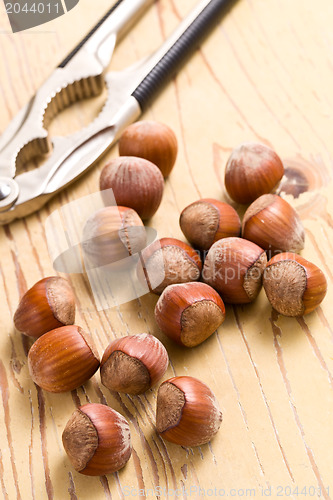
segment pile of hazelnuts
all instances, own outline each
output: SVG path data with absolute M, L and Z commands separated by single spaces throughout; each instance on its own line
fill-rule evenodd
M 325 276 L 319 268 L 299 255 L 304 246 L 304 229 L 298 214 L 288 202 L 272 192 L 284 175 L 283 163 L 271 148 L 260 144 L 243 144 L 232 151 L 225 170 L 225 185 L 227 193 L 234 202 L 249 205 L 241 222 L 236 209 L 230 204 L 211 198 L 201 199 L 184 208 L 180 216 L 180 227 L 188 243 L 169 237 L 161 238 L 147 245 L 146 233 L 143 222 L 153 216 L 161 203 L 165 178 L 169 175 L 176 161 L 178 145 L 175 135 L 167 125 L 151 121 L 141 121 L 129 126 L 119 139 L 119 156 L 108 163 L 101 172 L 100 189 L 106 206 L 90 216 L 83 230 L 83 251 L 94 266 L 122 265 L 127 256 L 140 253 L 137 277 L 148 285 L 150 292 L 160 295 L 155 308 L 156 323 L 165 335 L 181 346 L 192 347 L 199 345 L 215 332 L 225 319 L 225 304 L 246 304 L 254 301 L 263 287 L 273 308 L 282 315 L 296 317 L 312 312 L 325 297 L 327 286 Z M 45 391 L 60 392 L 73 390 L 86 382 L 100 368 L 101 383 L 110 390 L 135 395 L 144 393 L 159 381 L 166 372 L 169 362 L 167 350 L 155 336 L 144 333 L 117 338 L 108 345 L 101 360 L 90 334 L 75 324 L 75 302 L 73 292 L 67 280 L 54 276 L 38 281 L 22 298 L 14 317 L 15 326 L 20 331 L 36 339 L 28 352 L 28 368 L 33 381 Z M 75 470 L 87 475 L 100 475 L 115 472 L 125 465 L 131 454 L 130 429 L 125 418 L 107 405 L 91 403 L 78 408 L 70 418 L 63 432 L 63 445 Z M 217 400 L 207 385 L 192 376 L 177 376 L 163 382 L 157 391 L 156 429 L 165 440 L 184 446 L 196 446 L 209 442 L 221 427 L 222 415 Z M 108 204 L 111 189 L 118 206 Z

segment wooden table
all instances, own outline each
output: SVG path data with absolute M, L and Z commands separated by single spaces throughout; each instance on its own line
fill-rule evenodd
M 183 239 L 178 222 L 180 211 L 189 203 L 203 196 L 226 200 L 223 183 L 224 166 L 232 148 L 244 141 L 260 141 L 273 147 L 284 160 L 291 181 L 281 194 L 298 209 L 306 230 L 306 245 L 302 255 L 323 268 L 329 283 L 328 295 L 317 311 L 301 319 L 289 319 L 273 314 L 263 291 L 253 305 L 227 308 L 226 321 L 216 334 L 195 349 L 177 348 L 157 329 L 152 311 L 158 297 L 149 294 L 116 309 L 95 311 L 83 275 L 69 275 L 77 300 L 77 323 L 92 333 L 101 354 L 113 337 L 141 332 L 153 333 L 165 343 L 172 361 L 164 378 L 184 374 L 196 376 L 209 385 L 220 402 L 224 417 L 222 428 L 210 444 L 189 450 L 163 441 L 154 429 L 156 388 L 139 397 L 112 394 L 101 385 L 98 373 L 89 383 L 71 393 L 49 394 L 37 388 L 28 376 L 27 355 L 31 342 L 13 328 L 12 318 L 21 295 L 39 279 L 55 273 L 48 253 L 44 223 L 49 214 L 64 204 L 98 190 L 99 173 L 107 160 L 119 154 L 115 146 L 99 165 L 37 213 L 0 229 L 0 323 L 1 327 L 0 360 L 0 471 L 2 499 L 91 499 L 159 496 L 173 498 L 177 489 L 180 498 L 198 498 L 200 494 L 241 497 L 329 498 L 333 491 L 333 314 L 332 305 L 333 233 L 332 159 L 333 63 L 333 3 L 329 0 L 240 0 L 143 117 L 164 122 L 174 130 L 179 140 L 179 154 L 174 170 L 166 182 L 163 203 L 150 223 L 161 235 Z M 110 6 L 106 0 L 81 0 L 78 6 L 66 15 L 43 26 L 12 35 L 6 15 L 1 5 L 0 64 L 0 130 L 4 128 L 57 64 Z M 105 402 L 129 419 L 134 453 L 123 471 L 104 477 L 85 477 L 73 470 L 62 448 L 61 435 L 66 421 L 77 406 L 89 402 Z M 196 0 L 158 0 L 118 47 L 110 68 L 119 69 L 147 54 L 162 42 L 194 4 Z M 106 96 L 72 106 L 55 119 L 50 127 L 52 135 L 66 134 L 92 121 Z

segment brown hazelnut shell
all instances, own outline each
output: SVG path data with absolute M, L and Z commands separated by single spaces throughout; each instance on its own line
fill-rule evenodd
M 24 294 L 14 315 L 14 319 L 15 328 L 26 335 L 36 338 L 51 330 L 61 326 L 73 324 L 75 319 L 75 298 L 71 287 L 68 281 L 62 277 L 55 276 L 45 278 L 39 281 Z
M 220 240 L 213 244 L 206 257 L 202 275 L 204 282 L 211 286 L 220 293 L 224 302 L 232 304 L 240 304 L 252 302 L 260 292 L 262 284 L 262 276 L 267 262 L 267 258 L 264 250 L 254 243 L 242 238 L 231 237 Z
M 283 315 L 295 317 L 304 315 L 310 313 L 321 303 L 325 296 L 327 291 L 327 282 L 324 273 L 314 264 L 297 254 L 285 252 L 274 256 L 267 264 L 263 279 L 263 285 L 268 299 L 274 309 Z
M 100 364 L 98 354 L 94 344 L 89 335 L 78 326 L 74 325 L 71 325 L 58 328 L 46 333 L 36 340 L 36 341 L 31 347 L 28 354 L 28 363 L 29 371 L 33 381 L 44 390 L 56 393 L 73 390 L 85 383 L 97 370 Z
M 174 166 L 176 160 L 178 149 L 178 145 L 176 137 L 170 127 L 162 123 L 150 120 L 142 120 L 129 125 L 124 131 L 120 137 L 118 144 L 120 156 L 131 156 L 140 157 L 148 160 L 155 164 L 160 170 L 163 176 L 166 177 L 170 174 Z
M 157 396 L 156 427 L 159 434 L 166 440 L 176 444 L 189 447 L 202 445 L 210 441 L 213 436 L 218 432 L 222 421 L 222 415 L 217 401 L 214 395 L 207 385 L 194 377 L 186 376 L 178 376 L 163 382 L 159 388 Z
M 121 266 L 121 261 L 143 249 L 146 244 L 146 232 L 142 221 L 138 214 L 131 208 L 120 206 L 109 206 L 101 209 L 94 213 L 86 222 L 83 231 L 83 239 L 82 246 L 84 253 L 89 265 L 98 266 L 104 266 L 117 263 Z
M 204 250 L 208 250 L 214 242 L 222 238 L 229 237 L 236 237 L 240 236 L 241 230 L 241 225 L 239 217 L 235 209 L 229 204 L 210 198 L 201 199 L 187 206 L 182 212 L 180 216 L 180 226 L 187 240 L 196 248 Z
M 102 197 L 106 205 L 109 203 L 108 196 L 108 191 L 104 192 L 104 190 L 112 189 L 116 201 L 118 205 L 133 208 L 143 220 L 148 219 L 154 215 L 158 208 L 161 202 L 164 188 L 164 180 L 161 172 L 156 165 L 145 159 L 132 156 L 121 156 L 110 161 L 103 169 L 100 176 L 100 186 Z
M 63 446 L 74 468 L 82 474 L 90 476 L 97 476 L 114 473 L 123 467 L 130 458 L 132 449 L 130 431 L 128 423 L 123 416 L 108 406 L 96 403 L 89 403 L 78 408 L 71 416 L 66 425 L 62 435 Z
M 284 173 L 284 167 L 281 160 L 274 150 L 265 145 L 256 143 L 244 143 L 233 150 L 227 162 L 225 172 L 225 187 L 230 197 L 235 201 L 242 204 L 251 203 L 260 196 L 271 192 L 283 177 Z
M 140 281 L 146 281 L 150 291 L 159 294 L 170 284 L 182 283 L 199 280 L 202 267 L 202 262 L 200 257 L 196 251 L 188 244 L 174 238 L 163 238 L 154 242 L 143 250 L 141 254 L 141 261 L 138 269 L 138 273 Z
M 279 196 L 274 194 L 267 194 L 260 197 L 249 206 L 244 216 L 242 226 L 242 234 L 243 238 L 250 240 L 269 252 L 270 257 L 276 253 L 289 251 L 299 253 L 304 247 L 304 241 L 305 237 L 303 225 L 296 211 L 289 203 Z
M 102 357 L 100 369 L 102 384 L 111 390 L 132 394 L 140 394 L 145 392 L 159 381 L 167 370 L 169 362 L 169 358 L 166 350 L 162 343 L 154 336 L 145 333 L 141 333 L 116 339 L 109 344 Z
M 193 347 L 198 345 L 208 338 L 223 322 L 225 318 L 225 306 L 219 294 L 211 287 L 205 283 L 191 282 L 190 283 L 170 285 L 163 292 L 159 298 L 155 308 L 155 318 L 158 325 L 164 334 L 179 344 L 188 347 Z

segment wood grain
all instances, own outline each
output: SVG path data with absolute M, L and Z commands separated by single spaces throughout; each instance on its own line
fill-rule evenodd
M 223 184 L 224 167 L 231 149 L 243 141 L 260 141 L 273 147 L 282 158 L 297 187 L 283 186 L 280 193 L 298 209 L 306 230 L 306 245 L 302 254 L 322 268 L 329 282 L 328 296 L 316 312 L 299 319 L 284 318 L 273 313 L 262 291 L 254 304 L 241 307 L 227 307 L 225 324 L 205 343 L 191 350 L 173 345 L 158 329 L 152 313 L 157 297 L 151 294 L 110 310 L 96 311 L 86 278 L 77 274 L 69 276 L 77 297 L 77 323 L 92 333 L 101 354 L 112 338 L 132 333 L 149 332 L 161 339 L 169 351 L 171 362 L 165 378 L 183 374 L 195 375 L 209 385 L 219 400 L 224 417 L 220 431 L 210 444 L 189 450 L 163 441 L 154 430 L 156 387 L 137 398 L 110 392 L 100 384 L 99 373 L 83 387 L 66 394 L 47 394 L 32 383 L 28 373 L 27 354 L 31 341 L 14 330 L 12 318 L 21 295 L 38 280 L 54 273 L 45 237 L 45 221 L 49 214 L 61 206 L 97 190 L 100 171 L 107 160 L 118 155 L 116 146 L 96 167 L 39 212 L 0 229 L 0 394 L 0 488 L 3 499 L 90 499 L 176 497 L 171 492 L 178 489 L 180 498 L 198 497 L 209 489 L 234 497 L 263 496 L 263 487 L 272 499 L 280 496 L 330 498 L 333 490 L 332 468 L 333 458 L 333 321 L 332 302 L 333 237 L 332 160 L 333 66 L 332 1 L 323 0 L 316 4 L 309 0 L 240 0 L 146 113 L 145 117 L 169 124 L 179 139 L 179 154 L 175 168 L 166 184 L 162 205 L 150 223 L 163 236 L 183 238 L 178 222 L 181 209 L 201 196 L 226 200 Z M 12 35 L 3 5 L 0 9 L 0 131 L 4 128 L 53 69 L 108 8 L 108 2 L 82 0 L 70 13 L 41 27 Z M 107 403 L 129 419 L 133 442 L 133 455 L 125 468 L 114 475 L 92 478 L 74 472 L 62 448 L 61 434 L 67 420 L 76 407 L 87 402 Z M 150 53 L 165 38 L 192 7 L 196 0 L 158 0 L 117 48 L 110 68 L 119 69 Z M 64 135 L 90 122 L 102 105 L 104 96 L 73 106 L 59 115 L 50 126 L 51 133 Z

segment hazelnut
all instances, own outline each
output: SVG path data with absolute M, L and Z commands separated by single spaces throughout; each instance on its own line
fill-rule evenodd
M 140 334 L 123 337 L 112 341 L 106 349 L 102 357 L 100 370 L 101 374 L 101 380 L 104 386 L 111 390 L 131 394 L 140 394 L 146 391 L 160 380 L 166 371 L 169 363 L 168 353 L 162 343 L 155 337 L 145 333 Z
M 33 381 L 44 390 L 56 393 L 73 390 L 86 382 L 97 370 L 99 366 L 99 357 L 92 340 L 80 327 L 73 325 L 58 328 L 46 333 L 35 341 L 30 349 L 28 355 L 28 363 L 29 371 Z
M 71 416 L 66 425 L 62 435 L 63 446 L 75 470 L 85 475 L 94 476 L 110 474 L 119 470 L 126 464 L 130 457 L 132 449 L 130 431 L 128 423 L 124 417 L 116 411 L 105 405 L 96 403 L 88 403 L 78 408 Z
M 260 292 L 262 284 L 262 275 L 267 262 L 267 258 L 264 250 L 257 245 L 244 239 L 235 237 L 220 240 L 213 244 L 208 253 L 206 258 L 202 275 L 204 281 L 220 293 L 224 302 L 235 304 L 239 304 L 252 302 Z
M 118 205 L 129 207 L 134 209 L 142 219 L 148 219 L 154 215 L 158 208 L 161 202 L 164 188 L 164 181 L 163 176 L 157 166 L 150 161 L 132 156 L 124 156 L 111 160 L 103 169 L 100 176 L 100 187 L 103 199 L 106 205 L 108 204 L 108 190 L 104 194 L 103 191 L 112 188 L 114 196 Z
M 71 287 L 68 281 L 62 277 L 54 276 L 45 278 L 39 281 L 23 295 L 14 316 L 14 323 L 17 330 L 31 337 L 38 337 L 55 328 L 73 324 L 75 319 L 75 298 Z
M 234 201 L 244 204 L 250 203 L 260 196 L 271 192 L 284 175 L 284 167 L 282 162 L 278 155 L 270 148 L 264 145 L 255 143 L 246 143 L 239 146 L 233 150 L 227 162 L 225 172 L 225 186 L 229 195 Z
M 282 253 L 273 257 L 267 264 L 263 279 L 263 285 L 267 296 L 273 308 L 281 314 L 287 316 L 301 316 L 312 312 L 322 301 L 326 295 L 327 287 L 327 282 L 324 273 L 315 265 L 297 254 L 289 253 Z
M 196 248 L 203 250 L 208 250 L 214 242 L 222 238 L 229 237 L 236 237 L 240 236 L 241 230 L 241 225 L 239 217 L 234 208 L 228 204 L 214 199 L 201 199 L 186 207 L 182 212 L 180 216 L 180 226 L 187 240 Z
M 288 251 L 297 252 L 301 251 L 304 247 L 304 241 L 305 237 L 303 225 L 297 213 L 289 203 L 277 195 L 273 194 L 267 194 L 260 197 L 249 206 L 244 215 L 242 227 L 242 236 L 258 245 L 269 252 L 270 257 L 275 253 Z
M 82 247 L 89 263 L 95 266 L 103 266 L 118 262 L 121 266 L 121 261 L 143 249 L 146 244 L 146 232 L 142 221 L 136 212 L 130 208 L 119 206 L 109 206 L 101 209 L 96 212 L 86 221 L 83 231 L 83 240 Z
M 189 447 L 202 445 L 210 441 L 213 436 L 218 432 L 222 421 L 222 415 L 217 401 L 214 395 L 207 385 L 195 378 L 188 376 L 178 376 L 163 382 L 159 388 L 157 396 L 156 427 L 159 434 L 166 440 L 176 444 Z
M 218 293 L 207 284 L 195 282 L 171 285 L 167 287 L 159 298 L 155 308 L 155 315 L 156 321 L 163 333 L 176 342 L 182 345 L 189 347 L 197 346 L 209 337 L 223 322 L 225 318 L 225 309 L 224 304 Z
M 146 120 L 137 122 L 132 124 L 125 129 L 120 138 L 118 143 L 120 156 L 131 156 L 140 157 L 148 160 L 155 164 L 160 170 L 165 178 L 171 173 L 176 160 L 178 149 L 177 139 L 173 131 L 166 125 L 159 122 Z
M 199 255 L 191 246 L 175 238 L 163 238 L 154 242 L 142 251 L 140 267 L 138 269 L 138 274 L 141 281 L 145 279 L 151 291 L 155 293 L 160 294 L 170 284 L 182 283 L 199 280 L 202 267 L 202 263 Z

